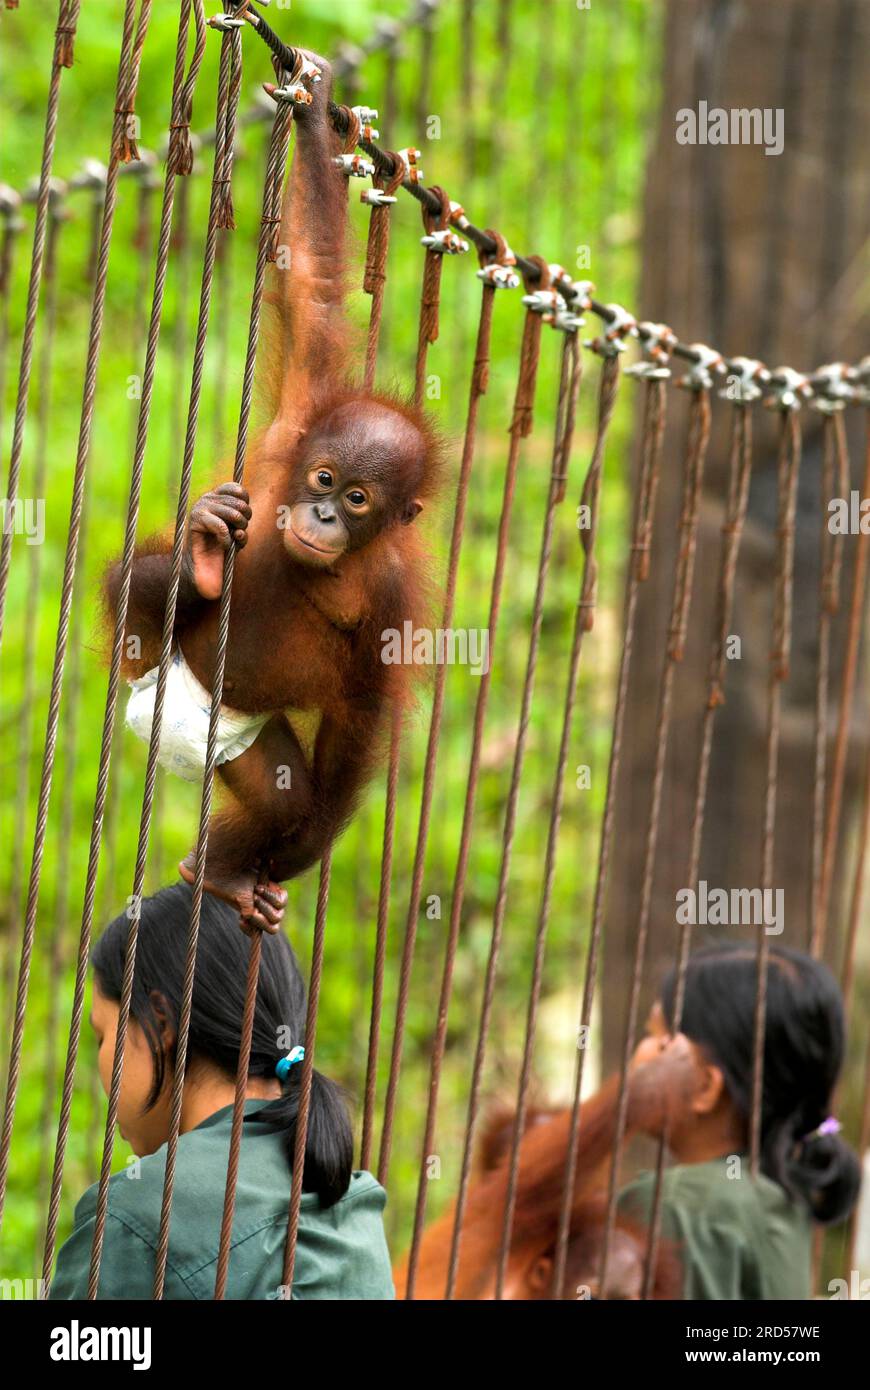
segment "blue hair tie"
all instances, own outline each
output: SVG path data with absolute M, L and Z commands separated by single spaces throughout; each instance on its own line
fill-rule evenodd
M 303 1060 L 305 1055 L 305 1046 L 297 1045 L 284 1057 L 279 1060 L 275 1068 L 275 1073 L 282 1081 L 286 1078 L 294 1064 Z

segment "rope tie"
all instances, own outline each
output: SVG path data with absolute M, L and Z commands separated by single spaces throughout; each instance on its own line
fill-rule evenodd
M 476 395 L 483 395 L 488 388 L 490 363 L 490 332 L 478 333 L 472 372 L 472 392 Z M 486 235 L 496 243 L 496 253 L 489 253 L 479 250 L 478 257 L 481 267 L 494 262 L 503 263 L 508 253 L 508 245 L 501 233 L 488 227 Z M 484 281 L 483 292 L 482 314 L 486 314 L 491 323 L 496 285 Z
M 207 41 L 207 29 L 202 2 L 193 4 L 193 14 L 196 31 L 194 50 L 187 75 L 173 105 L 172 117 L 169 129 L 169 142 L 167 156 L 167 168 L 173 175 L 188 176 L 193 172 L 195 149 L 190 133 L 195 88 L 204 57 Z
M 351 107 L 344 105 L 339 105 L 338 109 L 347 124 L 347 130 L 343 142 L 342 150 L 344 154 L 354 154 L 359 141 L 362 127 L 358 113 Z
M 431 344 L 437 340 L 439 332 L 439 311 L 441 272 L 444 258 L 443 253 L 427 246 L 425 258 L 421 299 L 421 335 L 425 333 L 426 341 Z M 427 235 L 448 229 L 450 217 L 450 199 L 442 187 L 435 185 L 428 190 L 438 198 L 441 205 L 440 212 L 435 216 L 425 203 L 421 207 L 423 226 Z
M 140 157 L 136 139 L 131 128 L 131 118 L 135 118 L 135 105 L 140 73 L 141 59 L 153 0 L 142 0 L 136 32 L 129 58 L 126 76 L 120 87 L 120 98 L 114 108 L 115 122 L 112 157 L 120 163 L 127 163 L 138 161 Z
M 230 82 L 225 121 L 225 134 L 222 158 L 219 175 L 216 168 L 214 182 L 217 187 L 217 205 L 216 228 L 235 231 L 234 209 L 232 195 L 232 177 L 234 164 L 236 123 L 242 75 L 241 29 L 233 28 L 222 33 L 222 44 L 228 46 L 230 58 Z
M 58 24 L 55 30 L 55 43 L 54 62 L 57 67 L 69 68 L 73 66 L 75 40 L 80 0 L 62 0 L 58 18 Z M 7 0 L 7 8 L 17 8 L 17 0 L 12 3 Z
M 415 399 L 418 405 L 422 402 L 425 379 L 428 346 L 437 340 L 439 333 L 439 311 L 441 278 L 444 253 L 429 246 L 426 248 L 422 280 L 417 352 L 415 366 Z M 450 200 L 442 187 L 435 186 L 430 190 L 440 200 L 440 211 L 436 217 L 424 203 L 422 209 L 422 219 L 426 235 L 431 236 L 433 232 L 446 230 L 449 226 L 450 212 Z
M 388 176 L 380 166 L 372 178 L 372 189 L 364 191 L 360 196 L 362 201 L 370 201 L 371 207 L 362 290 L 372 297 L 372 301 L 367 339 L 364 375 L 365 388 L 371 390 L 374 385 L 382 315 L 390 232 L 390 208 L 395 201 L 395 194 L 408 170 L 400 153 L 390 151 L 389 156 L 393 162 L 393 172 Z
M 385 268 L 389 242 L 389 213 L 392 202 L 379 201 L 372 204 L 363 281 L 363 291 L 374 296 L 383 285 L 386 277 Z M 379 169 L 372 181 L 373 189 L 383 193 L 385 199 L 395 200 L 395 194 L 406 174 L 406 168 L 400 153 L 388 150 L 387 155 L 393 160 L 393 174 L 388 177 L 384 171 Z M 360 198 L 366 198 L 364 192 Z
M 276 264 L 278 256 L 280 227 L 282 222 L 282 191 L 285 173 L 284 165 L 279 162 L 275 167 L 275 171 L 271 186 L 264 191 L 261 221 L 265 242 L 265 259 L 267 264 Z M 301 79 L 303 61 L 300 54 L 294 54 L 296 60 L 292 75 L 288 79 L 287 72 L 276 55 L 272 54 L 272 62 L 279 88 L 286 81 L 290 83 Z M 292 121 L 292 105 L 290 115 Z
M 541 315 L 530 306 L 526 312 L 520 356 L 520 370 L 512 418 L 509 432 L 522 438 L 530 435 L 533 425 L 533 413 L 535 389 L 540 352 L 542 327 Z M 529 258 L 539 273 L 536 277 L 524 272 L 523 277 L 527 292 L 534 288 L 545 289 L 549 288 L 551 277 L 549 266 L 545 259 L 539 256 L 533 256 Z

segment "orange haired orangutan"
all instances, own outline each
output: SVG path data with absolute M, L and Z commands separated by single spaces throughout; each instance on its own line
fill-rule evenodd
M 608 1174 L 615 1130 L 618 1077 L 581 1105 L 575 1185 L 572 1199 L 564 1275 L 559 1297 L 571 1300 L 593 1298 L 636 1300 L 642 1297 L 648 1239 L 647 1229 L 618 1210 L 609 1249 L 606 1290 L 599 1288 L 600 1260 L 606 1219 Z M 551 1300 L 572 1111 L 530 1109 L 522 1142 L 511 1242 L 502 1297 L 512 1300 Z M 503 1111 L 493 1116 L 481 1142 L 476 1176 L 472 1179 L 465 1207 L 457 1278 L 453 1297 L 464 1300 L 494 1299 L 506 1197 L 514 1115 Z M 630 1077 L 626 1133 L 661 1134 L 670 1098 L 683 1077 L 683 1054 L 673 1049 L 667 1056 L 639 1066 Z M 414 1299 L 444 1299 L 454 1226 L 453 1206 L 423 1233 L 413 1292 Z M 683 1288 L 680 1261 L 672 1245 L 662 1240 L 658 1245 L 652 1289 L 653 1299 L 679 1299 Z M 404 1297 L 407 1287 L 408 1257 L 393 1271 L 397 1297 Z
M 279 244 L 289 251 L 289 269 L 273 269 L 269 295 L 278 330 L 267 337 L 257 370 L 268 373 L 269 422 L 248 453 L 244 488 L 226 481 L 202 496 L 190 511 L 161 736 L 161 761 L 190 781 L 202 776 L 225 550 L 237 547 L 217 756 L 218 770 L 230 800 L 210 822 L 205 889 L 235 905 L 248 924 L 276 931 L 288 895 L 279 885 L 316 862 L 351 814 L 361 789 L 377 765 L 386 714 L 407 704 L 414 667 L 384 664 L 381 635 L 423 618 L 425 556 L 411 525 L 436 486 L 438 446 L 424 415 L 398 397 L 365 390 L 352 382 L 348 327 L 343 314 L 347 179 L 333 161 L 342 148 L 327 118 L 332 72 L 324 59 L 310 55 L 322 72 L 310 105 L 295 109 L 296 147 L 283 207 Z M 134 562 L 125 637 L 139 637 L 141 659 L 126 662 L 125 674 L 137 677 L 127 717 L 137 734 L 149 738 L 170 566 L 170 542 L 158 538 L 142 545 Z M 307 711 L 319 716 L 312 747 L 306 747 L 286 711 Z M 109 607 L 117 608 L 119 570 L 117 563 L 106 577 Z M 184 878 L 193 881 L 194 852 L 179 867 Z

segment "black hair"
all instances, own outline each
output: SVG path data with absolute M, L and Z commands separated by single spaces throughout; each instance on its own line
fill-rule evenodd
M 760 1168 L 794 1199 L 804 1202 L 817 1222 L 830 1225 L 845 1218 L 854 1205 L 861 1182 L 858 1156 L 838 1134 L 810 1137 L 829 1114 L 833 1089 L 842 1065 L 845 1042 L 844 1011 L 839 987 L 828 967 L 803 952 L 773 943 L 769 950 L 761 1126 Z M 756 949 L 736 941 L 703 946 L 689 958 L 680 1031 L 704 1048 L 723 1073 L 725 1085 L 744 1122 L 748 1123 L 751 1105 L 754 1022 L 758 973 Z M 660 998 L 667 1022 L 672 1027 L 676 975 L 673 968 L 665 978 Z
M 202 899 L 186 1068 L 204 1059 L 234 1079 L 239 1057 L 249 944 L 235 909 L 206 893 Z M 153 1084 L 144 1109 L 152 1109 L 166 1082 L 167 1054 L 160 1040 L 164 1021 L 177 1029 L 181 1009 L 192 886 L 180 881 L 142 900 L 130 1012 L 145 1034 L 154 1060 Z M 285 936 L 264 933 L 250 1057 L 249 1076 L 276 1079 L 275 1065 L 293 1046 L 304 1043 L 305 988 L 293 950 Z M 324 1207 L 334 1204 L 347 1191 L 352 1170 L 353 1136 L 343 1093 L 336 1084 L 315 1070 L 312 1077 L 302 1190 L 317 1192 Z M 91 961 L 101 993 L 117 1003 L 121 997 L 125 952 L 130 922 L 122 913 L 109 924 L 92 951 Z M 246 1116 L 246 1123 L 265 1123 L 284 1133 L 288 1160 L 292 1167 L 302 1065 L 297 1062 L 282 1083 L 282 1097 Z

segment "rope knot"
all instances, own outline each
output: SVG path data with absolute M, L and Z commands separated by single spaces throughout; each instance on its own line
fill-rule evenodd
M 137 161 L 140 157 L 137 144 L 138 132 L 135 111 L 132 105 L 125 107 L 116 107 L 114 113 L 116 118 L 115 127 L 114 152 L 115 156 L 119 162 L 126 163 Z

